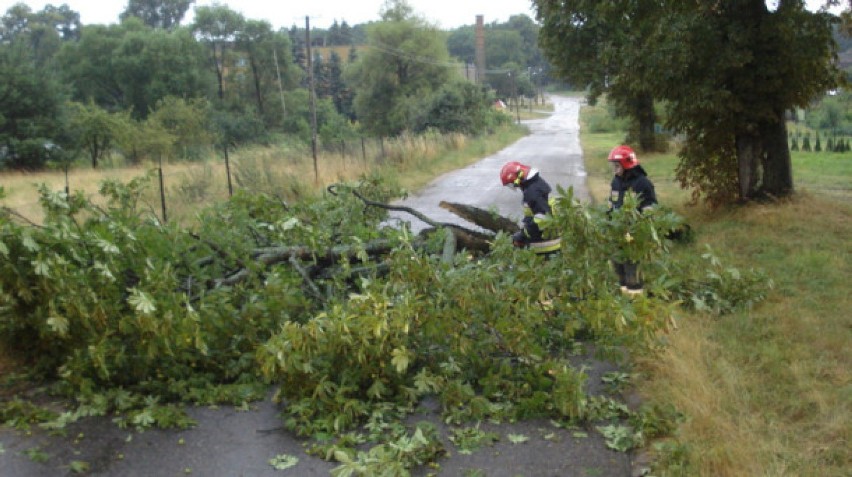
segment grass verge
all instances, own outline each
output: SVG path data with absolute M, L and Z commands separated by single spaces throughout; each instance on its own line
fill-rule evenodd
M 657 458 L 656 476 L 847 476 L 852 464 L 849 441 L 852 436 L 852 323 L 848 290 L 852 269 L 852 188 L 847 179 L 852 176 L 852 158 L 833 153 L 792 153 L 797 192 L 792 198 L 772 204 L 756 204 L 713 210 L 702 205 L 688 206 L 688 192 L 679 189 L 673 173 L 677 162 L 674 153 L 641 155 L 640 160 L 655 184 L 660 202 L 683 214 L 696 232 L 696 244 L 674 252 L 686 255 L 700 253 L 708 246 L 726 263 L 739 269 L 763 269 L 772 279 L 776 287 L 766 301 L 752 309 L 718 317 L 688 312 L 679 317 L 679 329 L 666 337 L 669 345 L 662 353 L 639 364 L 644 378 L 639 387 L 648 403 L 674 406 L 685 416 L 674 435 L 651 446 Z M 609 150 L 624 138 L 624 132 L 587 133 L 581 134 L 591 195 L 598 201 L 607 199 L 611 172 L 605 158 Z

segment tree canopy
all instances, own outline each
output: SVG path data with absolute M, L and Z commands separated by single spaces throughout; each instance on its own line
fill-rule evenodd
M 789 195 L 794 190 L 786 131 L 785 114 L 791 108 L 804 105 L 843 81 L 836 64 L 836 46 L 830 33 L 834 17 L 824 12 L 809 12 L 801 0 L 781 0 L 773 11 L 761 0 L 725 0 L 717 2 L 643 1 L 574 1 L 534 0 L 542 26 L 541 45 L 561 76 L 590 86 L 593 94 L 607 92 L 623 106 L 642 105 L 654 100 L 665 103 L 667 127 L 686 136 L 677 177 L 683 186 L 693 188 L 694 198 L 703 197 L 714 203 Z
M 153 28 L 157 28 L 170 29 L 178 26 L 189 8 L 196 0 L 129 0 L 125 10 L 120 15 L 120 19 L 124 20 L 130 17 L 138 17 L 147 25 Z
M 351 26 L 345 21 L 336 22 L 327 30 L 313 28 L 309 37 L 339 47 L 314 51 L 314 89 L 318 97 L 316 130 L 310 123 L 306 32 L 296 27 L 276 31 L 268 21 L 251 19 L 221 3 L 197 7 L 192 25 L 180 25 L 193 0 L 130 0 L 120 16 L 121 23 L 83 25 L 77 12 L 64 5 L 35 11 L 22 2 L 11 6 L 0 19 L 0 53 L 5 81 L 0 86 L 0 168 L 41 168 L 61 150 L 66 164 L 97 165 L 102 157 L 111 157 L 132 163 L 164 155 L 192 156 L 198 153 L 200 145 L 188 143 L 180 128 L 195 127 L 187 114 L 176 115 L 181 123 L 166 127 L 153 120 L 164 114 L 160 108 L 183 104 L 209 119 L 194 137 L 210 140 L 206 147 L 267 142 L 281 135 L 303 142 L 317 132 L 323 140 L 337 140 L 357 134 L 388 135 L 431 129 L 480 133 L 489 129 L 496 119 L 490 115 L 491 93 L 456 81 L 465 75 L 463 64 L 450 59 L 446 46 L 447 33 L 417 16 L 406 1 L 389 1 L 377 21 Z M 519 92 L 532 91 L 522 74 L 534 52 L 535 23 L 521 15 L 496 29 L 488 53 L 511 65 Z M 507 90 L 505 82 L 493 85 Z
M 389 4 L 383 16 L 384 21 L 371 25 L 368 29 L 368 43 L 370 47 L 352 67 L 348 77 L 352 83 L 355 94 L 354 103 L 355 110 L 365 129 L 378 135 L 394 135 L 403 131 L 411 122 L 418 99 L 430 95 L 450 79 L 449 55 L 441 31 L 411 13 L 411 7 L 402 0 Z

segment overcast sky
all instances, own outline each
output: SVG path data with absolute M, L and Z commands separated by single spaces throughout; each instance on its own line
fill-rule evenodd
M 288 28 L 294 24 L 304 26 L 306 16 L 310 16 L 311 27 L 328 28 L 335 20 L 344 21 L 351 25 L 378 20 L 384 0 L 309 0 L 303 1 L 281 0 L 221 0 L 217 3 L 226 5 L 250 19 L 269 21 L 276 29 L 282 27 Z M 504 22 L 512 15 L 525 14 L 534 18 L 530 0 L 408 0 L 415 13 L 444 29 L 474 24 L 477 15 L 483 15 L 485 23 Z M 0 0 L 0 15 L 5 14 L 9 7 L 17 3 L 25 3 L 34 11 L 39 11 L 47 4 L 58 6 L 66 4 L 73 10 L 79 13 L 83 24 L 104 24 L 117 23 L 119 14 L 125 9 L 128 0 Z M 190 20 L 194 6 L 210 6 L 214 0 L 196 0 L 184 20 L 184 25 Z
M 351 25 L 377 20 L 384 0 L 307 0 L 302 2 L 289 0 L 222 0 L 218 1 L 241 13 L 248 19 L 267 20 L 276 28 L 288 28 L 293 25 L 304 26 L 306 16 L 311 17 L 311 27 L 328 28 L 336 19 L 339 23 L 344 20 Z M 534 19 L 530 0 L 407 0 L 417 14 L 444 29 L 451 29 L 463 25 L 473 25 L 477 15 L 483 15 L 486 23 L 507 21 L 511 15 L 525 14 Z M 127 0 L 0 0 L 0 15 L 4 14 L 10 6 L 21 1 L 29 6 L 34 11 L 39 11 L 47 4 L 59 5 L 68 4 L 71 9 L 80 13 L 82 24 L 104 24 L 117 23 L 119 15 L 127 5 Z M 193 6 L 211 5 L 216 0 L 197 0 L 184 19 L 184 24 L 191 22 Z M 815 9 L 824 4 L 823 0 L 807 0 L 808 8 Z M 778 1 L 769 0 L 770 5 Z M 833 9 L 836 14 L 841 9 Z

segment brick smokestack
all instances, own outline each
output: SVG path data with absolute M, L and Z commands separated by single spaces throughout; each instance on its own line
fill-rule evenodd
M 485 58 L 484 18 L 484 15 L 476 15 L 475 40 L 475 50 L 476 72 L 476 83 L 481 84 L 485 81 L 485 73 L 486 69 Z

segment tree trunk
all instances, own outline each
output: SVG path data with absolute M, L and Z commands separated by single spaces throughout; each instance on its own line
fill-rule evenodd
M 778 115 L 777 121 L 765 124 L 762 129 L 763 145 L 765 153 L 762 157 L 763 177 L 761 192 L 776 197 L 782 197 L 789 196 L 794 190 L 792 171 L 791 158 L 787 140 L 787 130 L 783 113 Z
M 259 69 L 257 65 L 256 59 L 254 54 L 250 50 L 249 56 L 252 73 L 253 77 L 254 85 L 255 92 L 259 115 L 260 114 L 262 118 L 264 114 L 264 107 L 261 89 L 260 80 L 260 74 Z
M 656 150 L 656 136 L 654 128 L 656 123 L 656 117 L 653 98 L 650 94 L 641 94 L 636 98 L 635 109 L 635 115 L 638 125 L 638 135 L 640 150 L 644 152 L 651 152 Z
M 741 200 L 748 200 L 754 198 L 756 194 L 756 187 L 758 182 L 760 158 L 762 150 L 761 138 L 757 135 L 751 134 L 740 134 L 735 138 L 738 169 L 739 195 Z
M 757 129 L 758 134 L 746 134 L 738 135 L 736 141 L 740 199 L 745 200 L 759 198 L 763 196 L 782 197 L 790 195 L 793 191 L 793 185 L 791 159 L 787 142 L 787 131 L 782 113 L 775 120 L 762 123 Z
M 211 43 L 212 52 L 212 56 L 213 64 L 217 78 L 218 86 L 218 96 L 220 100 L 224 99 L 223 73 L 222 69 L 224 64 L 224 47 L 222 47 L 222 61 L 220 65 L 219 57 L 217 53 L 217 46 L 215 42 Z

